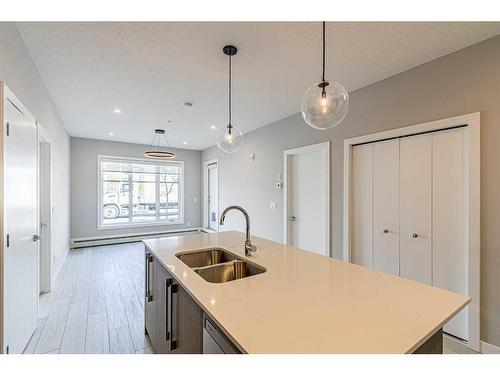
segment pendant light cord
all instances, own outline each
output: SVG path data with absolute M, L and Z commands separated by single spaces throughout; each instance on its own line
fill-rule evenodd
M 228 126 L 230 132 L 231 131 L 232 123 L 232 63 L 232 56 L 229 56 L 229 74 L 228 87 L 229 85 L 228 92 L 228 96 L 229 116 L 229 122 Z
M 322 32 L 322 51 L 323 57 L 322 55 L 323 60 L 322 75 L 322 81 L 324 84 L 325 80 L 325 71 L 326 59 L 325 55 L 326 45 L 326 35 L 325 37 L 326 31 L 326 23 L 324 20 L 322 24 L 323 25 Z

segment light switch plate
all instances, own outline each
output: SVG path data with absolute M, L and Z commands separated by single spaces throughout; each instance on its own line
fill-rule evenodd
M 272 210 L 276 210 L 277 208 L 277 204 L 276 202 L 272 202 L 270 203 L 270 207 Z

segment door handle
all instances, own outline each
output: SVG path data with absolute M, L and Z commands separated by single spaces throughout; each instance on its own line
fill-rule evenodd
M 166 340 L 169 341 L 169 351 L 176 349 L 176 339 L 174 336 L 174 327 L 176 327 L 176 321 L 174 321 L 174 303 L 173 294 L 177 293 L 177 285 L 173 284 L 173 279 L 166 279 L 167 298 L 166 299 L 166 318 L 167 322 L 166 336 Z
M 296 221 L 296 217 L 294 216 L 290 216 L 289 219 L 290 222 L 292 222 Z
M 145 271 L 146 281 L 146 285 L 145 296 L 146 302 L 151 302 L 153 298 L 150 289 L 150 270 L 149 265 L 153 260 L 153 259 L 150 253 L 146 254 Z
M 412 236 L 413 238 L 417 238 L 418 236 L 418 234 L 417 233 L 413 233 Z
M 33 242 L 39 241 L 40 239 L 40 235 L 38 234 L 33 234 L 33 238 L 32 236 Z
M 388 229 L 384 229 L 383 232 L 384 233 L 388 233 Z

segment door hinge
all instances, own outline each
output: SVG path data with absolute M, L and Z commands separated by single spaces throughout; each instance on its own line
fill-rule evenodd
M 7 234 L 6 239 L 6 247 L 10 247 L 10 236 L 11 235 Z
M 10 349 L 8 344 L 6 347 L 6 354 L 9 354 Z
M 9 136 L 10 134 L 10 123 L 7 122 L 6 125 L 6 135 Z

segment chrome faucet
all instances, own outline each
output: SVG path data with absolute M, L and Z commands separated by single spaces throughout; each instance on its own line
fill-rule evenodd
M 245 251 L 245 255 L 247 256 L 251 256 L 251 253 L 256 251 L 257 247 L 251 243 L 250 236 L 250 219 L 248 214 L 246 210 L 239 206 L 234 206 L 234 205 L 226 208 L 223 212 L 220 218 L 220 225 L 224 225 L 224 223 L 225 217 L 228 212 L 233 209 L 238 210 L 244 214 L 246 221 L 246 230 Z

